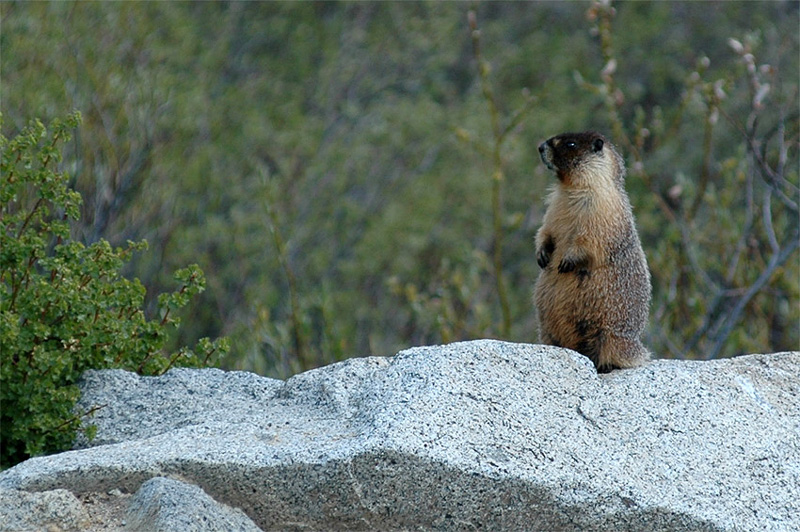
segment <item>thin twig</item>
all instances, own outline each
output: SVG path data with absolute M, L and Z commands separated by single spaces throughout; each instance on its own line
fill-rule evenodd
M 55 427 L 53 427 L 44 431 L 44 434 L 55 432 L 60 430 L 64 427 L 74 423 L 82 418 L 89 416 L 95 412 L 100 409 L 109 406 L 106 404 L 101 405 L 97 405 L 93 407 L 89 410 L 81 414 L 78 414 L 73 416 Z
M 472 37 L 473 53 L 477 63 L 482 93 L 489 108 L 491 124 L 494 140 L 492 155 L 493 170 L 492 174 L 491 193 L 493 240 L 493 261 L 496 286 L 502 314 L 501 334 L 507 337 L 510 333 L 511 324 L 510 307 L 503 275 L 503 247 L 504 233 L 502 225 L 502 213 L 503 209 L 502 192 L 502 184 L 504 180 L 502 164 L 501 150 L 505 135 L 509 130 L 501 131 L 499 113 L 494 94 L 488 74 L 489 68 L 482 58 L 480 42 L 480 35 L 474 10 L 470 10 L 467 15 Z M 521 111 L 518 116 L 520 121 L 524 111 Z M 511 123 L 514 124 L 517 117 L 513 117 Z

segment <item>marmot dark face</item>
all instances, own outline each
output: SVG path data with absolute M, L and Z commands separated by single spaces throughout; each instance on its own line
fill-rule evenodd
M 561 182 L 566 185 L 578 184 L 576 178 L 596 175 L 609 176 L 619 176 L 625 170 L 621 163 L 621 158 L 612 145 L 599 133 L 592 131 L 577 133 L 564 133 L 551 138 L 541 144 L 538 149 L 542 160 L 548 168 L 554 171 Z

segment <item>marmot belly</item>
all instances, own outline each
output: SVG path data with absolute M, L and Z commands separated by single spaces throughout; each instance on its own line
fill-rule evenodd
M 649 276 L 643 261 L 634 261 L 624 265 L 625 270 L 613 264 L 604 264 L 590 270 L 583 270 L 567 273 L 559 273 L 557 269 L 559 255 L 555 255 L 552 265 L 541 272 L 535 287 L 535 303 L 538 310 L 541 342 L 571 349 L 581 353 L 591 359 L 599 371 L 607 371 L 611 369 L 638 366 L 649 358 L 649 354 L 639 338 L 646 326 L 649 302 L 643 295 L 649 293 Z

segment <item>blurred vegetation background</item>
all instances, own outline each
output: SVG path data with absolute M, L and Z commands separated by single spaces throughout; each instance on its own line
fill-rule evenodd
M 175 345 L 193 344 L 200 337 L 230 336 L 232 347 L 222 366 L 279 377 L 351 356 L 391 355 L 407 346 L 485 337 L 532 343 L 537 339 L 531 293 L 538 271 L 532 245 L 552 178 L 539 161 L 536 146 L 545 138 L 567 130 L 599 129 L 611 136 L 627 157 L 629 191 L 653 277 L 654 298 L 646 341 L 657 357 L 707 358 L 794 349 L 800 345 L 800 267 L 798 263 L 798 58 L 798 2 L 767 2 L 483 3 L 83 2 L 0 2 L 0 97 L 4 135 L 11 136 L 37 117 L 46 122 L 78 109 L 85 120 L 65 149 L 63 168 L 85 200 L 72 237 L 89 245 L 103 238 L 115 245 L 146 239 L 151 250 L 135 255 L 125 274 L 142 280 L 155 311 L 154 295 L 172 289 L 172 271 L 197 262 L 207 276 L 207 290 L 185 313 Z

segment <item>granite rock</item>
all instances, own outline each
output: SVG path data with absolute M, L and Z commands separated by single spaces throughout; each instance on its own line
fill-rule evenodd
M 29 460 L 0 474 L 0 488 L 38 492 L 62 488 L 77 494 L 119 489 L 132 494 L 151 478 L 166 477 L 192 484 L 217 503 L 240 509 L 262 530 L 475 530 L 787 530 L 800 529 L 800 352 L 759 355 L 703 362 L 658 360 L 639 368 L 598 375 L 587 358 L 566 349 L 485 340 L 407 350 L 394 357 L 352 359 L 297 375 L 285 382 L 214 370 L 174 370 L 157 379 L 110 371 L 88 373 L 82 386 L 84 407 L 105 404 L 93 421 L 99 428 L 92 447 Z
M 75 532 L 84 530 L 90 523 L 89 515 L 83 505 L 73 493 L 64 489 L 57 489 L 30 493 L 26 491 L 0 488 L 0 530 L 4 531 L 49 532 L 53 530 L 64 532 Z
M 199 488 L 173 479 L 155 477 L 143 483 L 130 502 L 126 515 L 125 531 L 132 532 L 255 532 L 261 530 L 240 510 L 231 508 L 215 501 Z

